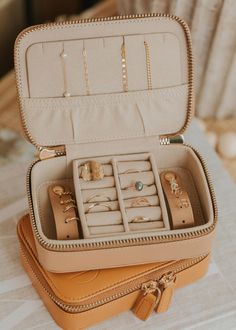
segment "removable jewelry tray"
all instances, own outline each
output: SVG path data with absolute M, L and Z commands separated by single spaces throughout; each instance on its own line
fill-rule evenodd
M 85 238 L 91 237 L 116 235 L 119 234 L 162 230 L 170 228 L 163 194 L 157 168 L 154 157 L 151 153 L 142 154 L 122 155 L 106 157 L 98 157 L 90 159 L 79 159 L 73 161 L 73 178 L 80 220 Z M 92 160 L 98 162 L 103 166 L 111 166 L 110 175 L 98 181 L 85 181 L 80 176 L 80 168 L 87 162 Z M 129 204 L 136 201 L 140 197 L 144 198 L 148 201 L 150 197 L 156 197 L 156 205 L 152 205 L 141 207 L 133 207 Z M 110 200 L 109 196 L 101 201 L 102 196 L 106 197 L 106 189 L 115 189 L 114 195 L 116 200 Z M 137 191 L 131 184 L 136 182 L 140 182 L 144 184 L 144 189 Z M 142 171 L 139 166 L 140 162 L 148 167 L 148 171 Z M 104 207 L 112 210 L 95 211 L 98 206 Z M 93 196 L 100 196 L 100 201 L 95 204 Z M 93 213 L 90 212 L 94 206 Z M 136 167 L 133 167 L 134 162 Z

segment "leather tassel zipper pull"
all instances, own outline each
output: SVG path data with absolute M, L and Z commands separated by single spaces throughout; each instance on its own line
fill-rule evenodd
M 135 315 L 140 319 L 144 321 L 151 315 L 155 309 L 157 313 L 161 313 L 167 311 L 170 305 L 174 291 L 175 287 L 176 275 L 172 272 L 168 272 L 161 277 L 158 281 L 152 280 L 143 284 L 141 288 L 141 293 L 134 305 L 132 310 Z
M 176 276 L 175 275 L 173 272 L 170 272 L 166 274 L 162 276 L 162 277 L 159 281 L 159 286 L 161 290 L 161 296 L 158 304 L 156 310 L 157 313 L 162 313 L 167 311 L 171 303 L 175 287 Z
M 144 321 L 150 316 L 155 309 L 161 297 L 161 291 L 158 286 L 158 282 L 156 281 L 150 281 L 148 282 L 143 284 L 141 288 L 142 292 L 136 301 L 132 309 L 134 314 L 140 319 Z

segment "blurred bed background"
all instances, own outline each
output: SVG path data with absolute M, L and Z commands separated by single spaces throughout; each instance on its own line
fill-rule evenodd
M 206 136 L 210 144 L 215 148 L 232 177 L 236 180 L 236 0 L 129 0 L 81 1 L 69 0 L 65 1 L 57 0 L 0 0 L 0 122 L 0 166 L 11 165 L 16 162 L 22 164 L 34 157 L 34 150 L 32 146 L 26 143 L 23 136 L 16 99 L 16 93 L 13 66 L 13 46 L 16 35 L 25 27 L 34 24 L 42 23 L 48 21 L 58 21 L 74 19 L 81 17 L 96 17 L 153 12 L 170 13 L 183 18 L 188 24 L 191 30 L 195 59 L 195 75 L 196 109 L 197 122 Z

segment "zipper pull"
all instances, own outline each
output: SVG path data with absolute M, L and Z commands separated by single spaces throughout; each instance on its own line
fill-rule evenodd
M 142 292 L 141 294 L 136 301 L 132 310 L 135 315 L 140 319 L 144 321 L 150 316 L 158 304 L 161 297 L 161 291 L 159 288 L 159 283 L 156 281 L 150 281 L 145 283 L 144 283 L 141 288 Z
M 41 148 L 38 155 L 40 160 L 50 159 L 51 158 L 59 156 L 65 155 L 65 147 L 63 146 L 56 146 L 56 147 L 49 149 L 51 148 Z
M 157 313 L 162 313 L 167 311 L 170 305 L 173 295 L 175 287 L 176 276 L 173 272 L 169 272 L 169 273 L 163 275 L 159 281 L 159 286 L 161 289 L 161 295 L 156 310 Z
M 52 149 L 51 149 L 44 148 L 40 150 L 39 155 L 39 159 L 42 160 L 51 158 L 56 157 L 56 151 Z

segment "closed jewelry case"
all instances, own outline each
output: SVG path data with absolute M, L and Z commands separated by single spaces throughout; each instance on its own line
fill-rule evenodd
M 15 44 L 15 69 L 22 124 L 28 139 L 39 151 L 39 158 L 30 166 L 27 177 L 27 188 L 31 223 L 39 261 L 48 271 L 65 273 L 85 270 L 109 268 L 199 257 L 210 253 L 217 220 L 217 207 L 212 184 L 205 161 L 198 151 L 184 142 L 184 133 L 188 127 L 194 112 L 193 61 L 190 32 L 185 22 L 177 17 L 161 14 L 148 14 L 129 17 L 89 19 L 73 22 L 39 25 L 28 28 L 19 34 Z M 63 218 L 62 239 L 58 236 L 54 213 L 49 197 L 49 188 L 59 186 L 70 186 L 74 208 L 78 207 L 78 214 Z M 174 212 L 167 207 L 172 203 L 167 197 L 162 179 L 163 173 L 174 173 L 181 181 L 188 195 L 178 195 L 178 180 L 171 183 L 170 187 L 175 189 Z M 74 237 L 63 228 L 77 228 L 78 221 L 82 231 Z M 178 226 L 171 225 L 171 218 L 179 220 Z M 185 209 L 189 210 L 187 219 L 180 213 Z M 61 211 L 63 217 L 68 208 Z M 95 193 L 89 197 L 88 191 Z
M 126 311 L 131 309 L 138 318 L 144 321 L 154 312 L 161 313 L 167 311 L 174 296 L 175 289 L 185 286 L 196 281 L 206 273 L 209 262 L 209 255 L 199 257 L 185 260 L 160 262 L 147 265 L 140 265 L 121 268 L 99 270 L 95 270 L 70 273 L 51 273 L 43 268 L 38 260 L 37 252 L 30 222 L 29 216 L 27 214 L 18 222 L 17 231 L 20 244 L 20 255 L 22 263 L 35 288 L 55 322 L 63 329 L 77 330 L 86 328 Z

